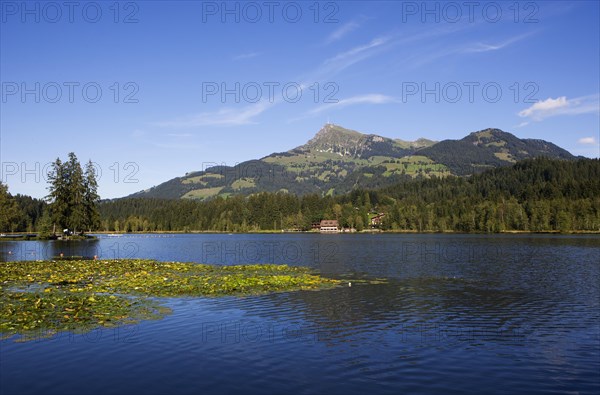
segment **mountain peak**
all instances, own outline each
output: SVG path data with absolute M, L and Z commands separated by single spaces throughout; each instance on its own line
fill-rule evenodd
M 377 188 L 395 183 L 407 177 L 425 177 L 455 175 L 462 176 L 500 166 L 505 166 L 523 159 L 541 156 L 566 159 L 574 158 L 569 152 L 549 142 L 542 140 L 522 139 L 496 128 L 489 128 L 474 132 L 459 140 L 446 140 L 439 142 L 423 139 L 408 141 L 384 137 L 374 134 L 364 134 L 335 124 L 327 123 L 305 144 L 285 152 L 274 153 L 258 160 L 247 161 L 232 167 L 218 166 L 168 181 L 150 190 L 139 192 L 133 196 L 142 197 L 208 199 L 218 196 L 245 195 L 263 191 L 303 194 L 309 193 L 334 194 L 347 192 L 357 187 L 366 188 Z M 270 177 L 259 177 L 268 173 Z
M 336 124 L 326 123 L 316 134 L 315 136 L 304 145 L 297 148 L 303 151 L 311 151 L 335 153 L 343 157 L 346 156 L 365 159 L 374 156 L 387 156 L 400 157 L 408 154 L 416 149 L 426 147 L 434 144 L 436 142 L 424 139 L 420 139 L 414 142 L 397 139 L 393 139 L 374 134 L 364 134 L 357 131 L 345 128 Z
M 342 156 L 359 157 L 368 156 L 374 145 L 382 144 L 394 145 L 393 140 L 372 134 L 364 134 L 353 130 L 347 129 L 335 124 L 327 123 L 317 132 L 315 136 L 304 145 L 299 148 L 304 151 L 330 152 Z
M 516 144 L 520 143 L 520 139 L 519 139 L 511 133 L 505 132 L 500 129 L 494 128 L 489 128 L 482 130 L 471 133 L 461 140 L 472 144 L 477 146 L 502 145 L 509 143 Z
M 335 124 L 330 123 L 326 123 L 315 135 L 312 140 L 333 136 L 338 136 L 336 137 L 345 136 L 349 137 L 351 136 L 357 138 L 364 135 L 361 133 L 353 130 L 347 129 Z
M 498 136 L 506 137 L 511 136 L 517 138 L 513 134 L 509 133 L 497 128 L 487 128 L 482 130 L 470 133 L 470 136 L 483 136 L 481 137 L 490 136 L 495 136 L 500 137 Z

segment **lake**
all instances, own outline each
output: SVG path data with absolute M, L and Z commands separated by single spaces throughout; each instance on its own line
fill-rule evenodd
M 600 393 L 600 236 L 590 235 L 525 235 L 365 234 L 346 235 L 292 234 L 138 234 L 76 242 L 0 242 L 0 261 L 44 259 L 61 254 L 110 258 L 151 258 L 163 261 L 189 261 L 222 265 L 256 263 L 272 263 L 308 266 L 335 278 L 386 278 L 386 283 L 346 286 L 330 290 L 290 292 L 248 297 L 163 299 L 174 312 L 162 320 L 111 329 L 100 329 L 84 334 L 63 333 L 53 338 L 21 342 L 9 339 L 0 342 L 0 393 L 5 394 L 122 394 L 299 393 L 308 394 L 497 393 Z

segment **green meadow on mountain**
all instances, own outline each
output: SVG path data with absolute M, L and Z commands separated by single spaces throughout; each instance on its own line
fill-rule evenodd
M 300 195 L 315 193 L 322 195 L 340 195 L 356 189 L 370 189 L 386 187 L 409 179 L 453 176 L 466 176 L 494 168 L 511 165 L 522 159 L 541 157 L 572 160 L 576 158 L 565 150 L 548 141 L 532 139 L 520 139 L 509 133 L 496 129 L 487 129 L 472 133 L 460 140 L 446 140 L 438 142 L 422 138 L 412 141 L 388 138 L 373 134 L 365 134 L 336 125 L 326 124 L 314 137 L 305 144 L 285 152 L 271 154 L 260 159 L 247 161 L 234 166 L 216 166 L 200 171 L 192 172 L 130 196 L 138 198 L 194 199 L 202 200 L 233 195 L 248 195 L 260 192 L 284 192 Z

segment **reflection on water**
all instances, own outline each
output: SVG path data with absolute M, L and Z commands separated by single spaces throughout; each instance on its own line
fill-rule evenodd
M 165 299 L 175 313 L 163 320 L 127 327 L 94 331 L 83 335 L 65 333 L 53 338 L 18 344 L 9 339 L 1 343 L 0 386 L 2 393 L 346 393 L 535 393 L 562 392 L 599 393 L 600 389 L 600 238 L 593 236 L 493 235 L 179 235 L 142 235 L 73 243 L 29 242 L 0 243 L 0 256 L 5 260 L 26 259 L 28 251 L 41 255 L 90 255 L 81 251 L 96 251 L 100 257 L 141 257 L 222 264 L 270 262 L 312 266 L 332 276 L 388 277 L 386 284 L 356 284 L 327 291 L 283 293 L 251 297 Z

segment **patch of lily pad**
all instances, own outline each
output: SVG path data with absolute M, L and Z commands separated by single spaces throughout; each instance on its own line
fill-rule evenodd
M 142 320 L 159 319 L 170 313 L 169 309 L 163 307 L 157 299 L 161 297 L 237 296 L 254 295 L 275 292 L 332 288 L 339 285 L 341 281 L 318 276 L 308 268 L 283 265 L 253 265 L 219 266 L 174 262 L 161 262 L 153 260 L 128 259 L 117 260 L 25 261 L 0 263 L 0 335 L 4 338 L 20 335 L 25 340 L 41 334 L 49 336 L 62 331 L 84 332 L 103 327 L 111 327 L 136 323 Z

